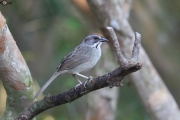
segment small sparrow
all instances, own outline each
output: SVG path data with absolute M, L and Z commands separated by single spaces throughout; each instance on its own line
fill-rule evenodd
M 80 72 L 84 72 L 89 70 L 94 67 L 99 60 L 101 56 L 101 50 L 100 45 L 101 47 L 102 42 L 107 42 L 108 40 L 101 35 L 96 33 L 93 34 L 87 35 L 76 48 L 69 53 L 69 54 L 64 57 L 57 68 L 56 72 L 53 75 L 38 92 L 35 97 L 36 99 L 46 88 L 56 77 L 66 73 L 68 73 L 72 74 L 73 78 L 74 76 L 79 83 L 80 84 L 77 84 L 75 88 L 82 83 L 76 76 L 77 75 L 84 78 L 88 80 L 91 78 L 80 74 Z

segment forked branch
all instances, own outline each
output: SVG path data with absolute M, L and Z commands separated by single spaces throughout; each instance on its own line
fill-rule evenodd
M 73 87 L 71 90 L 55 95 L 50 95 L 46 96 L 41 100 L 34 103 L 27 108 L 19 114 L 19 116 L 15 119 L 18 120 L 29 120 L 31 119 L 40 113 L 44 111 L 53 107 L 58 106 L 63 104 L 72 102 L 73 101 L 90 92 L 106 87 L 120 86 L 120 84 L 119 84 L 125 76 L 140 69 L 141 69 L 142 66 L 137 60 L 139 54 L 140 44 L 140 38 L 141 40 L 140 34 L 136 33 L 135 38 L 135 40 L 132 54 L 132 58 L 129 60 L 126 59 L 123 55 L 120 49 L 118 40 L 114 31 L 113 28 L 109 27 L 107 28 L 111 37 L 111 39 L 115 48 L 115 52 L 117 53 L 117 56 L 121 65 L 120 67 L 102 76 L 95 77 L 92 81 L 86 83 L 87 88 L 84 88 L 84 85 L 82 84 L 77 87 L 76 90 Z

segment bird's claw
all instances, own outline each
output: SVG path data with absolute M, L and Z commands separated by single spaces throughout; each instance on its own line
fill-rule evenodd
M 86 87 L 87 82 L 92 82 L 93 78 L 92 76 L 89 76 L 87 80 L 84 84 L 85 89 Z
M 93 78 L 92 76 L 89 76 L 87 80 L 84 84 L 84 88 L 86 89 L 87 87 L 86 86 L 87 82 L 92 82 Z M 80 83 L 75 86 L 75 90 L 77 91 L 77 87 L 82 84 L 84 83 Z
M 86 85 L 88 81 L 88 79 L 84 84 L 84 88 L 86 89 Z
M 92 76 L 89 76 L 87 80 L 90 82 L 94 79 L 93 78 Z
M 82 83 L 81 84 L 77 84 L 75 87 L 76 92 L 77 91 L 77 87 L 81 85 Z

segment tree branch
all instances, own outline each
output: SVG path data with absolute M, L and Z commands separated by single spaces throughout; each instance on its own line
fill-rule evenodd
M 35 90 L 34 87 L 32 78 L 28 67 L 15 42 L 9 30 L 5 19 L 1 13 L 0 11 L 0 78 L 2 81 L 7 94 L 6 107 L 6 108 L 2 117 L 0 117 L 4 120 L 5 119 L 11 120 L 13 119 L 23 110 L 33 102 L 33 98 Z
M 123 63 L 126 63 L 127 61 L 122 53 L 120 49 L 119 43 L 116 35 L 115 34 L 114 29 L 111 27 L 107 27 L 108 31 L 109 31 L 112 42 L 117 56 L 120 64 L 123 65 Z
M 139 43 L 141 39 L 141 35 L 140 34 L 136 32 L 135 35 L 135 36 L 137 40 L 134 41 L 134 44 L 132 54 L 132 59 L 138 60 L 138 57 L 140 45 Z
M 50 95 L 46 96 L 41 100 L 34 103 L 27 108 L 22 112 L 20 114 L 16 119 L 17 120 L 27 120 L 31 119 L 38 114 L 44 111 L 53 107 L 61 105 L 67 103 L 69 103 L 75 100 L 88 93 L 108 86 L 113 87 L 113 86 L 117 86 L 121 85 L 119 84 L 125 76 L 140 69 L 141 69 L 141 64 L 136 60 L 136 61 L 133 59 L 128 60 L 124 58 L 124 60 L 120 59 L 121 64 L 124 64 L 124 66 L 120 66 L 120 67 L 102 76 L 100 76 L 95 78 L 91 81 L 87 82 L 87 89 L 86 87 L 85 89 L 83 84 L 79 85 L 76 89 L 74 88 L 66 92 L 61 93 L 56 95 Z M 138 58 L 139 52 L 140 40 L 140 37 L 136 37 L 135 43 L 137 43 L 137 45 L 135 45 L 134 50 L 137 51 L 136 58 Z M 117 38 L 112 28 L 107 28 L 110 30 L 110 34 L 114 40 L 116 42 L 113 42 L 119 44 L 117 39 L 115 39 L 113 38 Z M 119 57 L 124 57 L 121 53 L 121 56 Z M 121 52 L 119 48 L 118 52 Z
M 134 85 L 142 101 L 142 102 L 145 107 L 146 111 L 151 119 L 156 120 L 179 120 L 180 116 L 180 111 L 178 106 L 176 102 L 156 70 L 150 60 L 146 52 L 143 47 L 141 47 L 141 51 L 139 54 L 139 60 L 143 65 L 143 69 L 135 73 L 129 75 L 128 77 L 130 77 L 131 81 Z M 113 27 L 115 31 L 121 46 L 121 50 L 126 58 L 131 57 L 129 56 L 134 56 L 133 58 L 137 59 L 135 54 L 139 51 L 134 50 L 133 54 L 131 51 L 133 46 L 132 42 L 134 39 L 134 33 L 128 21 L 128 16 L 130 13 L 129 8 L 131 7 L 128 7 L 127 11 L 124 12 L 125 9 L 129 1 L 130 0 L 87 0 L 89 6 L 92 12 L 96 18 L 98 24 L 105 37 L 108 38 L 110 37 L 106 29 L 107 25 Z M 135 45 L 136 47 L 136 42 Z

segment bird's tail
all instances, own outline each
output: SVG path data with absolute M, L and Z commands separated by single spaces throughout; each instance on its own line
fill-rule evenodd
M 38 92 L 35 96 L 34 99 L 38 97 L 47 87 L 56 77 L 62 74 L 61 72 L 55 72 L 53 75 L 44 85 Z

